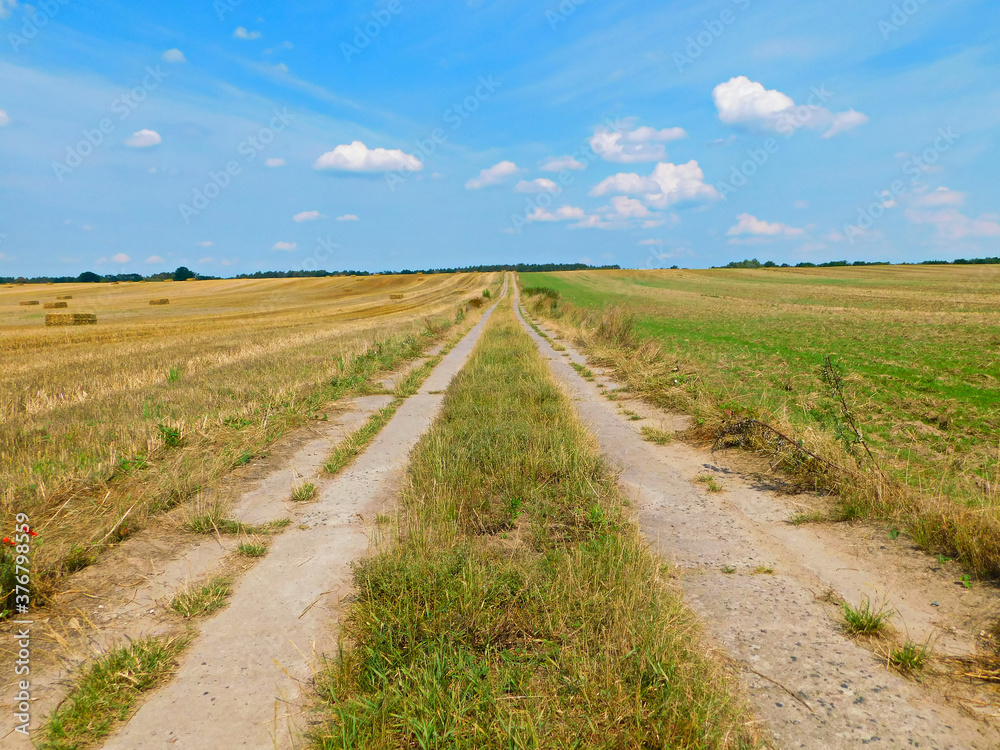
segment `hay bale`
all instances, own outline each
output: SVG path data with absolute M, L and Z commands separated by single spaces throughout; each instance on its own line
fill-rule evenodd
M 186 278 L 185 281 L 188 282 L 196 281 L 197 279 L 193 277 L 188 277 L 190 278 Z
M 390 297 L 391 300 L 399 300 L 404 299 L 405 295 L 403 294 L 391 294 Z
M 66 302 L 47 302 L 43 304 L 43 309 L 51 309 L 68 308 L 68 303 Z
M 33 306 L 38 305 L 41 303 L 37 300 L 32 300 L 28 301 L 21 301 L 19 304 L 22 306 Z
M 73 299 L 73 295 L 58 295 L 56 300 L 69 300 Z
M 73 326 L 95 324 L 97 323 L 97 314 L 77 313 L 71 314 L 46 314 L 45 326 Z
M 169 305 L 169 299 L 165 298 L 159 299 L 153 299 L 149 301 L 149 305 Z

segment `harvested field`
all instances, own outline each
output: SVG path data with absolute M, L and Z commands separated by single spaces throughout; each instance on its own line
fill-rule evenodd
M 66 326 L 93 325 L 97 323 L 97 317 L 95 314 L 81 313 L 75 313 L 71 314 L 47 314 L 45 320 L 45 326 Z
M 454 319 L 460 302 L 490 278 L 473 274 L 448 276 L 215 281 L 173 287 L 170 307 L 151 315 L 147 302 L 160 284 L 82 284 L 71 287 L 77 305 L 87 311 L 39 330 L 35 314 L 5 315 L 0 328 L 0 523 L 7 524 L 15 512 L 26 512 L 47 537 L 35 563 L 35 581 L 87 565 L 101 546 L 119 540 L 126 516 L 129 530 L 141 528 L 143 517 L 183 502 L 206 484 L 261 450 L 284 430 L 321 415 L 326 403 L 367 383 L 369 374 L 413 356 L 433 340 L 424 319 L 438 320 L 437 331 Z M 387 292 L 406 288 L 409 300 L 402 304 L 385 305 Z M 101 326 L 77 326 L 79 315 L 100 316 Z M 13 301 L 27 293 L 22 288 L 0 294 L 0 302 Z

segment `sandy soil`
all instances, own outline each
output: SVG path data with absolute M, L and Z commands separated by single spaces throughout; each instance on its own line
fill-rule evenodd
M 562 340 L 563 353 L 527 328 L 609 460 L 621 470 L 621 482 L 636 506 L 636 520 L 653 548 L 674 565 L 688 603 L 703 622 L 708 639 L 721 648 L 738 668 L 754 709 L 778 748 L 854 748 L 858 747 L 967 749 L 1000 747 L 1000 734 L 983 716 L 997 713 L 997 697 L 969 691 L 968 686 L 929 680 L 923 685 L 886 668 L 877 643 L 864 644 L 846 637 L 839 623 L 837 599 L 857 603 L 866 595 L 896 609 L 895 628 L 917 642 L 931 639 L 937 653 L 973 654 L 984 612 L 996 612 L 998 596 L 991 590 L 968 591 L 954 584 L 954 570 L 942 570 L 933 558 L 878 539 L 871 528 L 842 524 L 790 525 L 788 519 L 803 508 L 801 500 L 778 493 L 719 454 L 678 441 L 661 447 L 641 439 L 642 424 L 678 431 L 689 426 L 685 417 L 660 412 L 621 393 L 612 402 L 606 394 L 618 387 L 602 373 L 590 383 L 569 365 L 587 360 Z M 725 490 L 715 494 L 693 480 L 702 474 L 715 476 Z

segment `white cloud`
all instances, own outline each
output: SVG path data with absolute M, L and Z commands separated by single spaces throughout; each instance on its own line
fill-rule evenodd
M 161 59 L 165 62 L 172 63 L 186 63 L 187 61 L 185 56 L 177 47 L 164 52 Z
M 127 254 L 123 253 L 116 253 L 111 259 L 114 263 L 122 264 L 130 262 L 131 258 Z
M 318 170 L 333 170 L 355 172 L 384 172 L 396 170 L 405 171 L 421 171 L 424 165 L 417 157 L 407 154 L 400 150 L 389 150 L 381 148 L 369 149 L 362 141 L 354 141 L 348 145 L 338 145 L 335 149 L 320 156 L 312 167 Z
M 202 241 L 197 243 L 198 246 L 203 247 L 209 247 L 213 246 L 214 243 L 211 241 Z
M 0 19 L 5 19 L 9 17 L 13 9 L 17 8 L 19 4 L 18 0 L 0 0 Z
M 569 155 L 558 157 L 550 157 L 539 167 L 544 171 L 560 172 L 566 170 L 581 170 L 586 168 L 586 165 Z
M 272 249 L 277 250 L 287 251 L 291 252 L 297 249 L 297 243 L 280 241 L 273 245 Z
M 638 200 L 624 196 L 615 196 L 610 201 L 613 208 L 617 215 L 624 218 L 645 218 L 652 215 L 648 208 Z
M 632 163 L 660 161 L 666 158 L 666 152 L 663 143 L 684 138 L 688 135 L 682 128 L 670 128 L 659 130 L 644 126 L 632 130 L 612 131 L 606 128 L 599 128 L 590 140 L 591 148 L 606 161 L 621 163 Z
M 241 26 L 236 28 L 233 34 L 234 38 L 245 40 L 254 40 L 261 37 L 261 31 L 248 31 L 247 28 Z
M 727 236 L 734 237 L 745 235 L 764 237 L 795 237 L 804 234 L 804 229 L 791 227 L 780 223 L 772 223 L 758 219 L 748 213 L 742 213 L 737 218 L 737 223 L 727 231 Z
M 81 226 L 81 230 L 86 231 L 92 231 L 96 228 L 94 226 L 87 224 L 85 224 Z
M 937 231 L 938 238 L 948 240 L 957 240 L 969 237 L 1000 237 L 1000 217 L 994 214 L 983 214 L 975 220 L 961 213 L 958 209 L 950 207 L 939 210 L 927 210 L 907 209 L 904 213 L 910 222 L 916 224 L 925 224 L 933 226 Z
M 714 187 L 704 182 L 704 175 L 696 160 L 692 160 L 685 164 L 678 165 L 668 162 L 658 163 L 650 177 L 643 177 L 634 173 L 620 173 L 604 180 L 591 191 L 591 196 L 601 196 L 616 193 L 640 197 L 647 205 L 657 208 L 664 208 L 682 202 L 716 200 L 721 197 Z
M 645 239 L 638 242 L 638 246 L 662 246 L 665 242 L 661 239 Z
M 0 127 L 8 126 L 12 122 L 9 116 L 5 110 L 0 109 Z
M 158 145 L 163 142 L 161 136 L 155 131 L 146 129 L 142 129 L 132 134 L 125 142 L 126 146 L 134 148 L 147 148 Z
M 145 263 L 150 264 L 156 264 L 163 263 L 164 259 L 160 256 L 156 255 L 150 255 L 145 261 Z
M 286 64 L 282 62 L 271 66 L 271 70 L 275 72 L 284 74 L 289 72 L 289 68 Z
M 465 186 L 467 190 L 473 190 L 495 185 L 499 184 L 516 175 L 521 171 L 514 162 L 508 161 L 502 161 L 497 164 L 486 169 L 481 170 L 478 178 L 473 179 L 468 181 Z
M 823 134 L 822 138 L 829 138 L 852 129 L 869 121 L 868 116 L 851 109 L 849 111 L 833 114 L 831 123 L 829 129 Z
M 276 158 L 272 157 L 265 160 L 265 166 L 269 168 L 276 168 L 281 167 L 286 165 L 286 161 L 281 158 Z
M 355 222 L 360 220 L 358 216 L 353 214 L 346 214 L 336 218 L 336 221 L 341 222 Z
M 809 208 L 809 203 L 805 200 L 797 200 L 793 202 L 793 207 L 801 210 Z
M 788 136 L 804 126 L 813 129 L 826 128 L 823 137 L 828 138 L 852 129 L 868 121 L 867 116 L 852 109 L 846 112 L 836 113 L 814 103 L 798 106 L 792 98 L 777 90 L 767 90 L 761 83 L 753 81 L 744 76 L 738 76 L 718 85 L 713 89 L 713 99 L 721 121 L 729 125 L 740 126 L 755 130 L 775 132 Z
M 203 257 L 198 260 L 199 265 L 200 264 L 210 264 L 214 262 L 214 258 L 210 257 Z
M 318 211 L 313 210 L 311 211 L 303 211 L 293 216 L 293 221 L 301 223 L 302 222 L 313 221 L 326 217 Z
M 554 181 L 544 178 L 541 178 L 530 181 L 521 180 L 514 188 L 516 192 L 527 193 L 549 192 L 553 193 L 557 193 L 561 192 L 560 188 Z
M 555 210 L 554 213 L 538 207 L 527 217 L 528 221 L 537 222 L 551 222 L 581 220 L 586 218 L 586 213 L 582 208 L 565 205 Z
M 913 201 L 913 205 L 919 207 L 931 207 L 956 206 L 964 204 L 966 195 L 960 191 L 955 191 L 943 186 L 930 193 L 919 196 Z

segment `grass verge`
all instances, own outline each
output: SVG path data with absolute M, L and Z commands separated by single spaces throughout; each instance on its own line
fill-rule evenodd
M 199 587 L 186 589 L 176 594 L 171 603 L 171 608 L 186 619 L 206 615 L 223 607 L 232 591 L 232 580 L 227 577 L 218 577 Z
M 141 694 L 157 687 L 174 671 L 177 658 L 187 645 L 187 637 L 168 638 L 153 638 L 133 642 L 127 646 L 110 652 L 95 662 L 79 675 L 71 693 L 40 730 L 36 746 L 40 750 L 75 750 L 89 746 L 110 734 L 116 725 L 129 717 Z
M 649 554 L 627 516 L 614 479 L 507 304 L 496 313 L 471 359 L 447 391 L 442 415 L 414 450 L 397 524 L 385 532 L 382 552 L 354 566 L 358 597 L 346 616 L 342 652 L 326 664 L 317 680 L 316 726 L 310 739 L 316 748 L 561 748 L 616 747 L 747 748 L 759 746 L 751 722 L 728 674 L 700 650 L 695 622 L 668 583 L 665 568 Z

